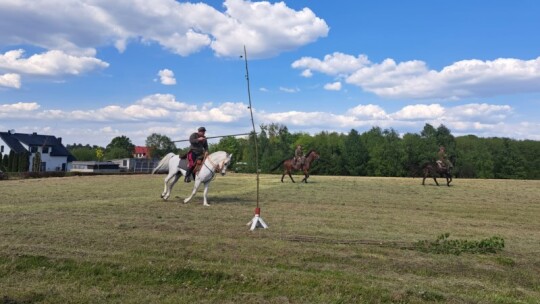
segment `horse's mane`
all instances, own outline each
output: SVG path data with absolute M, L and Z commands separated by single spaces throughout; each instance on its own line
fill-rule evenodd
M 309 153 L 306 153 L 306 159 L 312 152 L 316 152 L 314 151 L 316 150 L 312 149 L 307 152 Z
M 214 152 L 208 155 L 208 157 L 212 159 L 214 161 L 216 158 L 221 157 L 226 157 L 227 153 L 228 152 L 222 151 L 218 151 Z

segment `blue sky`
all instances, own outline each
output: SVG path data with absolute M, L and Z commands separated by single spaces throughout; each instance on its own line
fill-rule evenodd
M 185 139 L 200 126 L 206 126 L 208 136 L 242 133 L 251 131 L 244 60 L 239 57 L 247 46 L 252 99 L 256 124 L 283 123 L 292 132 L 317 133 L 324 130 L 346 133 L 353 128 L 362 133 L 374 126 L 393 128 L 401 134 L 421 131 L 425 124 L 444 124 L 456 135 L 492 136 L 540 140 L 540 2 L 531 0 L 511 1 L 253 1 L 238 0 L 193 2 L 166 0 L 141 1 L 69 0 L 15 1 L 0 0 L 0 130 L 54 135 L 63 138 L 64 143 L 107 145 L 115 136 L 127 135 L 135 145 L 144 145 L 146 137 L 152 133 L 164 134 L 174 140 Z

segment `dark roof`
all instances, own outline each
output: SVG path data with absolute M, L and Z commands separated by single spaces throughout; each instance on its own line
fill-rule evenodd
M 46 146 L 51 147 L 51 151 L 49 152 L 51 156 L 68 156 L 68 162 L 76 159 L 70 154 L 70 152 L 62 145 L 61 140 L 51 135 L 39 135 L 35 133 L 31 134 L 14 133 L 6 132 L 0 132 L 0 137 L 15 153 L 19 153 L 28 152 L 21 143 L 23 143 L 28 146 L 37 146 L 42 147 Z
M 14 151 L 14 153 L 20 153 L 29 152 L 20 143 L 14 135 L 10 133 L 6 132 L 0 132 L 0 138 L 8 145 L 10 149 Z

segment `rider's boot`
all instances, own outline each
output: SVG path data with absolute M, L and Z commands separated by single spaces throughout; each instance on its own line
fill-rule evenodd
M 188 183 L 191 182 L 192 172 L 193 174 L 193 169 L 188 169 L 187 173 L 186 171 L 184 182 Z

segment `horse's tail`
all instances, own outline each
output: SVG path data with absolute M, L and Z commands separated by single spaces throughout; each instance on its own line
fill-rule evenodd
M 283 160 L 280 162 L 280 163 L 270 170 L 271 171 L 273 171 L 280 167 L 287 159 Z
M 167 166 L 168 168 L 168 163 L 170 159 L 176 155 L 176 154 L 173 153 L 171 152 L 162 158 L 162 159 L 154 169 L 153 168 L 152 174 L 161 170 L 165 167 Z

